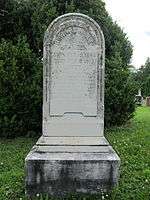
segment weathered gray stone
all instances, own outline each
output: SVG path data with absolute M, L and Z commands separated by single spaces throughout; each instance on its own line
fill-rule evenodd
M 100 190 L 106 191 L 116 185 L 118 180 L 118 172 L 120 163 L 120 159 L 114 151 L 111 146 L 97 146 L 95 152 L 95 147 L 91 146 L 78 146 L 78 151 L 75 146 L 71 147 L 65 147 L 66 149 L 64 153 L 61 148 L 59 152 L 59 148 L 55 150 L 50 148 L 49 150 L 39 151 L 37 146 L 35 146 L 26 159 L 26 168 L 28 176 L 26 178 L 26 190 L 29 197 L 36 195 L 38 193 L 43 193 L 48 194 L 51 196 L 57 196 L 61 197 L 67 194 L 72 193 L 96 193 L 102 191 Z M 82 151 L 84 147 L 84 152 Z
M 146 106 L 150 106 L 150 96 L 148 97 L 146 97 Z
M 49 145 L 74 145 L 72 146 L 87 145 L 85 146 L 90 145 L 90 146 L 93 145 L 109 145 L 108 141 L 106 140 L 104 136 L 102 137 L 76 137 L 78 136 L 74 137 L 49 137 L 41 136 L 37 142 L 36 144 L 39 145 L 43 146 L 44 144 L 44 146 Z
M 71 13 L 62 16 L 53 21 L 46 31 L 44 41 L 43 78 L 43 134 L 37 142 L 26 158 L 25 164 L 26 170 L 26 191 L 28 196 L 31 197 L 39 193 L 45 193 L 54 196 L 63 196 L 69 193 L 98 193 L 101 189 L 106 190 L 112 188 L 118 182 L 120 159 L 104 137 L 104 51 L 105 51 L 103 34 L 98 24 L 86 15 Z

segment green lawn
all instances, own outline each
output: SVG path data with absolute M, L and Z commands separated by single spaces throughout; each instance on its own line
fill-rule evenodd
M 125 126 L 106 130 L 106 136 L 114 148 L 118 153 L 121 159 L 121 173 L 120 177 L 119 186 L 113 190 L 110 194 L 106 194 L 79 196 L 71 196 L 66 199 L 71 200 L 87 200 L 94 199 L 101 200 L 99 199 L 120 200 L 150 200 L 150 107 L 138 107 L 133 120 Z M 25 157 L 37 139 L 25 138 L 19 138 L 12 140 L 0 140 L 0 200 L 17 200 L 26 199 L 24 193 L 24 161 Z

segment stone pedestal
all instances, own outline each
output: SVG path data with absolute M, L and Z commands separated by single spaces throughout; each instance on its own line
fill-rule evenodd
M 102 145 L 97 145 L 91 146 L 87 145 L 77 146 L 70 146 L 43 145 L 35 145 L 30 152 L 26 158 L 26 189 L 28 197 L 34 196 L 40 193 L 44 194 L 48 194 L 51 196 L 55 196 L 61 197 L 69 194 L 76 193 L 99 193 L 102 189 L 105 191 L 111 188 L 117 184 L 119 175 L 118 172 L 120 164 L 120 160 L 118 156 L 112 148 L 108 143 L 105 138 L 103 138 L 106 143 Z

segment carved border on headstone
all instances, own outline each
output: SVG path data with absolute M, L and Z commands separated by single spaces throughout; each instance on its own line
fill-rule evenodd
M 51 60 L 51 44 L 55 41 L 54 38 L 60 34 L 60 31 L 67 26 L 71 26 L 71 24 L 73 25 L 78 22 L 79 24 L 77 25 L 84 24 L 85 27 L 86 25 L 86 29 L 91 28 L 92 28 L 93 34 L 95 34 L 97 41 L 93 41 L 93 42 L 98 44 L 98 49 L 99 49 L 97 69 L 98 74 L 97 79 L 97 96 L 98 94 L 97 103 L 97 116 L 95 117 L 99 117 L 103 119 L 104 115 L 104 67 L 105 63 L 104 62 L 105 52 L 105 48 L 104 37 L 100 27 L 99 26 L 94 20 L 87 16 L 83 14 L 74 13 L 70 13 L 59 17 L 54 20 L 50 25 L 45 33 L 44 42 L 44 46 L 43 65 L 46 67 L 43 67 L 43 73 L 44 77 L 43 82 L 43 92 L 44 96 L 43 94 L 43 117 L 46 122 L 50 116 L 50 113 L 46 112 L 49 110 L 50 95 L 49 90 L 50 92 L 51 82 L 50 78 L 51 70 L 50 66 Z M 61 38 L 64 35 L 60 35 Z

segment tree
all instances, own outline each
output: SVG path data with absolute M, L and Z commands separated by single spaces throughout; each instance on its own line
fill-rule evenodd
M 36 122 L 41 121 L 41 116 L 37 113 L 41 113 L 42 97 L 42 78 L 41 80 L 42 67 L 41 62 L 30 49 L 25 37 L 19 37 L 16 45 L 14 45 L 10 42 L 3 40 L 0 45 L 0 131 L 0 136 L 8 137 L 12 137 L 15 135 L 25 135 L 31 131 L 41 132 L 41 124 Z
M 142 92 L 142 94 L 144 97 L 149 96 L 150 96 L 150 58 L 147 58 L 147 59 L 144 65 L 142 66 L 141 67 L 137 72 L 135 75 L 135 79 L 137 83 L 139 89 L 140 88 Z
M 41 81 L 42 77 L 42 66 L 36 63 L 42 58 L 43 52 L 43 39 L 44 33 L 51 21 L 60 15 L 70 12 L 78 12 L 86 14 L 95 19 L 102 29 L 105 37 L 106 49 L 106 58 L 105 81 L 105 125 L 107 126 L 121 124 L 131 118 L 135 108 L 134 103 L 135 89 L 130 80 L 130 74 L 129 65 L 132 52 L 132 46 L 126 35 L 117 24 L 112 21 L 105 8 L 105 3 L 101 0 L 59 0 L 25 0 L 21 1 L 17 0 L 4 0 L 2 5 L 6 13 L 2 17 L 2 21 L 0 21 L 0 37 L 3 37 L 8 45 L 11 45 L 10 49 L 14 48 L 18 49 L 18 38 L 26 36 L 26 41 L 23 45 L 29 44 L 25 48 L 28 52 L 30 56 L 33 55 L 32 59 L 30 57 L 27 68 L 30 66 L 31 70 L 28 75 L 34 82 L 35 80 L 39 91 L 42 91 L 42 85 Z M 27 98 L 29 106 L 30 100 L 34 105 L 29 109 L 35 113 L 33 119 L 37 124 L 41 123 L 40 116 L 42 116 L 41 109 L 41 105 L 42 93 L 40 92 L 40 94 L 30 90 L 30 87 L 33 83 L 29 81 L 26 86 L 26 92 L 24 91 L 20 98 Z M 8 62 L 9 53 L 6 53 L 8 56 L 3 55 L 1 63 L 5 63 L 5 67 L 7 68 L 7 62 L 12 68 L 14 64 L 10 61 Z M 19 57 L 22 57 L 21 63 L 17 61 L 17 67 L 24 67 L 23 63 L 27 61 L 22 52 Z M 32 70 L 36 73 L 36 67 L 39 79 L 37 82 L 36 76 L 32 76 Z M 18 60 L 18 53 L 10 57 L 10 59 Z M 26 130 L 34 130 L 33 124 L 24 129 Z M 19 111 L 21 107 L 14 107 L 14 113 Z M 12 104 L 11 107 L 7 107 L 7 111 L 5 114 L 9 112 L 12 107 Z M 4 41 L 2 41 L 0 45 L 4 46 Z M 33 97 L 32 102 L 29 97 L 30 95 Z M 20 83 L 24 80 L 19 79 Z M 26 107 L 26 112 L 29 108 L 30 107 Z M 4 84 L 2 88 L 6 87 Z M 18 80 L 16 79 L 16 85 Z M 9 93 L 9 88 L 7 88 L 7 89 Z M 39 105 L 36 105 L 38 101 Z
M 133 84 L 128 82 L 128 78 L 130 73 L 130 71 L 128 67 L 132 53 L 132 48 L 131 44 L 126 36 L 117 24 L 113 22 L 111 18 L 106 11 L 104 2 L 97 0 L 92 1 L 88 0 L 81 0 L 83 1 L 75 0 L 57 0 L 53 1 L 49 1 L 54 4 L 53 5 L 55 9 L 55 17 L 69 12 L 78 12 L 83 13 L 88 15 L 97 21 L 100 26 L 101 26 L 104 33 L 106 44 L 106 62 L 105 93 L 105 123 L 107 126 L 110 125 L 120 124 L 131 118 L 135 108 L 134 103 L 135 89 Z M 39 0 L 39 5 L 34 11 L 34 15 L 35 17 L 37 12 L 40 17 L 41 15 L 40 12 L 43 4 L 43 0 Z M 39 24 L 39 29 L 41 29 L 40 26 L 44 23 L 41 18 L 39 17 L 37 22 L 37 16 L 34 19 L 34 24 Z M 42 42 L 44 31 L 43 29 L 41 37 L 38 37 L 39 42 L 40 46 L 40 49 L 42 49 Z M 47 27 L 52 20 L 49 16 L 45 22 L 45 27 Z M 38 29 L 33 31 L 36 33 L 39 33 Z M 122 81 L 122 84 L 119 83 Z M 44 2 L 48 2 L 47 0 Z

